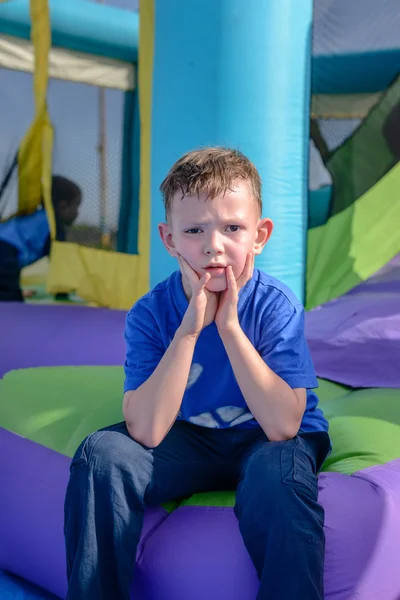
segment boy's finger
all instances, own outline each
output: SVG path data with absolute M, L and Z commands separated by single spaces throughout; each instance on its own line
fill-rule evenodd
M 232 266 L 228 266 L 226 270 L 227 280 L 228 289 L 230 289 L 234 291 L 237 289 L 237 282 L 234 276 L 233 270 Z
M 247 267 L 246 272 L 246 284 L 251 278 L 253 273 L 254 265 L 254 255 L 251 251 L 248 256 L 246 267 Z
M 208 282 L 211 277 L 212 276 L 208 273 L 207 273 L 200 279 L 199 279 L 196 285 L 195 289 L 194 294 L 198 295 L 199 294 L 203 291 Z
M 178 260 L 180 268 L 182 275 L 187 282 L 190 283 L 188 278 L 185 266 L 180 256 L 178 254 Z
M 178 255 L 178 260 L 184 272 L 184 273 L 191 284 L 197 284 L 199 280 L 199 278 L 197 274 L 192 268 L 186 260 L 179 254 Z
M 180 260 L 179 265 L 181 269 L 182 277 L 186 283 L 187 286 L 193 291 L 193 290 L 196 286 L 197 282 L 193 281 L 191 277 L 190 277 L 186 267 L 184 263 Z
M 201 287 L 202 288 L 204 288 L 207 284 L 211 278 L 211 275 L 208 273 L 207 273 L 200 279 Z
M 247 256 L 245 265 L 242 273 L 239 277 L 237 281 L 237 285 L 238 289 L 241 289 L 251 278 L 253 273 L 254 263 L 254 257 L 253 253 L 249 252 Z

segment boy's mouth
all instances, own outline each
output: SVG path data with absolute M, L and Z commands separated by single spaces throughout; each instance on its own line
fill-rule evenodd
M 204 270 L 209 273 L 213 276 L 220 276 L 225 274 L 225 271 L 226 267 L 221 265 L 210 265 L 206 267 L 205 266 Z

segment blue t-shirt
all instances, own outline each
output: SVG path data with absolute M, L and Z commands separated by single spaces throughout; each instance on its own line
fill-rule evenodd
M 50 246 L 49 242 L 50 238 L 50 231 L 46 213 L 44 209 L 40 208 L 29 215 L 19 215 L 0 223 L 0 240 L 14 246 L 18 252 L 18 262 L 21 269 L 32 264 L 38 260 L 49 254 Z
M 301 431 L 328 431 L 328 424 L 318 406 L 318 399 L 312 389 L 318 386 L 304 332 L 304 309 L 289 288 L 274 278 L 254 268 L 253 277 L 239 293 L 238 314 L 241 328 L 269 367 L 293 388 L 307 388 L 307 406 L 301 425 Z M 188 381 L 178 418 L 202 426 L 214 428 L 238 427 L 242 428 L 259 427 L 248 407 L 238 385 L 215 323 L 212 323 L 201 332 L 196 344 Z M 124 391 L 135 390 L 148 379 L 157 366 L 181 323 L 188 304 L 183 288 L 180 271 L 176 271 L 137 302 L 127 315 L 125 335 L 127 346 Z

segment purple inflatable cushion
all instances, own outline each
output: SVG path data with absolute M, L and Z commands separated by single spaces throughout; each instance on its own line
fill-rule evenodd
M 362 387 L 367 388 L 379 387 L 400 388 L 400 255 L 376 275 L 366 282 L 361 284 L 345 295 L 313 310 L 306 314 L 306 333 L 316 372 L 319 377 L 324 378 L 356 388 Z
M 151 600 L 217 600 L 255 600 L 258 586 L 255 571 L 244 547 L 232 508 L 183 506 L 170 514 L 160 508 L 147 511 L 141 546 L 138 551 L 136 574 L 132 591 L 132 599 Z M 325 509 L 326 555 L 325 574 L 326 600 L 348 600 L 356 597 L 362 600 L 398 600 L 400 588 L 400 571 L 397 566 L 400 549 L 400 460 L 369 469 L 351 476 L 327 472 L 320 476 L 320 500 Z M 0 496 L 0 569 L 6 569 L 63 598 L 66 591 L 63 533 L 63 504 L 68 475 L 69 459 L 48 449 L 0 429 L 0 444 L 7 459 L 0 463 L 0 478 L 3 492 Z
M 125 345 L 124 338 L 125 312 L 114 310 L 68 305 L 28 305 L 20 303 L 0 303 L 0 377 L 10 370 L 46 366 L 81 365 L 123 365 L 125 358 Z

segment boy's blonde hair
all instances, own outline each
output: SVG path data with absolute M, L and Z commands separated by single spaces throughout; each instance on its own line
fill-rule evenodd
M 205 193 L 211 199 L 227 192 L 235 181 L 242 180 L 247 182 L 258 208 L 260 217 L 262 213 L 261 178 L 254 164 L 243 154 L 235 149 L 220 147 L 208 147 L 188 152 L 182 156 L 172 167 L 160 187 L 163 197 L 167 220 L 171 211 L 172 199 L 177 191 L 181 191 L 183 200 L 184 196 Z

